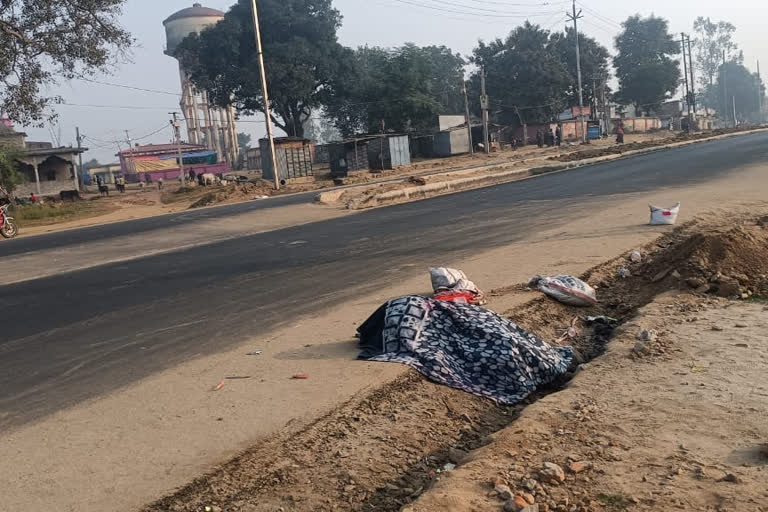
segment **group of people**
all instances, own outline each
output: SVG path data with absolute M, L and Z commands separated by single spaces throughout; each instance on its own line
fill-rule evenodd
M 562 134 L 561 127 L 557 126 L 556 130 L 549 129 L 549 130 L 540 129 L 537 131 L 536 138 L 537 145 L 541 148 L 545 146 L 551 147 L 552 146 L 560 146 L 562 141 Z

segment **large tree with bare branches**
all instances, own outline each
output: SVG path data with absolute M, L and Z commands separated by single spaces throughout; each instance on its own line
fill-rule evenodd
M 62 80 L 91 76 L 108 70 L 118 57 L 125 57 L 133 41 L 129 33 L 124 30 L 118 22 L 125 0 L 0 0 L 0 113 L 21 125 L 38 124 L 55 116 L 51 107 L 61 99 L 48 93 L 49 88 Z

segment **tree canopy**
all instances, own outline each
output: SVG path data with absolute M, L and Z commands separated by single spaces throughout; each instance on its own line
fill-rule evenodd
M 669 32 L 667 20 L 652 15 L 646 18 L 637 15 L 629 18 L 622 24 L 623 30 L 616 38 L 615 43 L 618 53 L 614 59 L 614 65 L 619 83 L 619 89 L 616 96 L 619 101 L 626 104 L 634 104 L 638 112 L 650 112 L 677 91 L 681 75 L 679 63 L 671 57 L 680 53 L 680 45 Z
M 473 53 L 472 62 L 485 70 L 487 86 L 494 118 L 502 124 L 544 122 L 553 120 L 565 109 L 578 104 L 578 87 L 575 48 L 575 32 L 571 29 L 564 32 L 550 32 L 527 22 L 512 31 L 505 40 L 498 38 L 488 43 L 481 41 Z M 585 83 L 593 78 L 607 76 L 609 52 L 593 39 L 580 35 L 582 74 L 585 80 L 583 91 L 585 105 L 591 101 L 592 90 Z M 479 95 L 480 76 L 477 72 L 472 78 L 472 96 Z
M 710 18 L 698 17 L 694 22 L 693 26 L 695 35 L 694 45 L 696 54 L 696 64 L 701 72 L 699 79 L 702 86 L 712 86 L 723 62 L 723 52 L 728 58 L 736 55 L 737 46 L 732 39 L 736 29 L 734 25 L 725 21 L 713 22 Z
M 10 119 L 22 125 L 37 124 L 56 116 L 51 110 L 52 105 L 60 101 L 59 97 L 49 95 L 47 91 L 60 80 L 92 76 L 108 70 L 110 64 L 118 57 L 125 57 L 134 39 L 117 23 L 125 0 L 0 0 L 0 111 Z
M 608 50 L 594 39 L 581 33 L 579 37 L 582 75 L 583 79 L 583 97 L 585 105 L 591 104 L 593 92 L 592 87 L 586 86 L 594 80 L 608 79 L 609 70 L 609 60 L 610 56 Z M 556 32 L 551 35 L 549 47 L 566 64 L 570 78 L 566 95 L 570 106 L 578 106 L 578 90 L 577 69 L 575 49 L 575 29 L 568 27 L 565 32 Z
M 715 83 L 707 89 L 706 103 L 720 113 L 726 114 L 729 120 L 733 121 L 733 104 L 735 99 L 736 113 L 738 122 L 760 122 L 759 112 L 760 98 L 765 96 L 765 84 L 759 80 L 757 74 L 753 73 L 740 63 L 732 61 L 720 66 Z M 725 80 L 725 87 L 722 81 Z
M 426 130 L 436 126 L 437 115 L 463 113 L 462 79 L 465 62 L 462 57 L 443 46 L 420 47 L 413 44 L 407 44 L 399 48 L 387 49 L 376 47 L 364 47 L 347 51 L 344 72 L 339 74 L 331 87 L 332 97 L 326 107 L 327 113 L 344 135 L 350 135 L 357 132 L 380 132 L 383 124 L 385 130 L 401 132 Z
M 303 127 L 313 110 L 321 106 L 329 94 L 329 84 L 337 72 L 343 48 L 337 41 L 337 31 L 341 23 L 341 15 L 332 6 L 331 0 L 259 0 L 259 11 L 265 66 L 269 82 L 270 103 L 275 124 L 289 135 L 303 137 Z M 242 113 L 249 114 L 264 110 L 250 0 L 239 0 L 226 14 L 223 20 L 199 34 L 192 34 L 182 41 L 175 53 L 197 87 L 208 92 L 211 102 L 221 106 L 232 104 Z

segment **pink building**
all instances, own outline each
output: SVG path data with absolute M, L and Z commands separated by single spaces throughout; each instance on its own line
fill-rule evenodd
M 150 144 L 146 145 L 138 145 L 130 149 L 122 151 L 116 155 L 120 160 L 121 170 L 129 182 L 144 181 L 148 175 L 153 182 L 159 179 L 172 180 L 179 178 L 180 168 L 178 160 L 178 148 L 176 144 Z M 185 172 L 187 176 L 192 169 L 197 175 L 206 173 L 217 174 L 223 174 L 230 171 L 230 165 L 225 162 L 219 162 L 215 151 L 209 150 L 206 146 L 182 143 L 181 148 Z

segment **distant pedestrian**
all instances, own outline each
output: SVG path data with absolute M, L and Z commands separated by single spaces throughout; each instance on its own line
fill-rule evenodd
M 196 178 L 196 174 L 193 168 L 189 172 L 189 177 L 191 182 L 194 182 Z
M 539 148 L 542 148 L 544 145 L 544 134 L 542 129 L 538 129 L 536 136 L 536 141 Z
M 617 137 L 616 141 L 619 145 L 624 143 L 624 131 L 623 124 L 619 124 L 618 128 L 617 129 Z
M 560 125 L 558 125 L 555 134 L 555 142 L 556 146 L 560 146 L 562 141 L 562 130 Z
M 98 174 L 96 178 L 97 184 L 97 186 L 100 188 L 103 184 L 103 180 L 101 176 L 99 175 Z
M 157 182 L 158 186 L 158 190 L 162 190 L 163 188 L 163 178 L 158 178 Z
M 555 135 L 554 131 L 550 128 L 547 134 L 547 146 L 551 146 L 550 147 L 555 145 Z
M 34 204 L 38 202 L 38 198 L 37 197 L 34 193 L 35 192 L 31 192 L 30 195 L 30 202 Z

